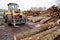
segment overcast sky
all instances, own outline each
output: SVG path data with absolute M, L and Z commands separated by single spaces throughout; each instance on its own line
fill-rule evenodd
M 0 0 L 0 8 L 3 9 L 7 9 L 7 4 L 10 3 L 15 3 L 19 4 L 19 8 L 22 10 L 30 9 L 32 7 L 49 7 L 55 4 L 56 4 L 56 0 Z

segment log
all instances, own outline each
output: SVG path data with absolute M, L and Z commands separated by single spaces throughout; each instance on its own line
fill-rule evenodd
M 37 17 L 33 19 L 32 18 L 32 22 L 34 22 L 34 23 L 39 21 L 45 18 L 43 17 Z
M 48 36 L 51 37 L 56 38 L 54 37 L 58 36 L 60 34 L 60 30 L 59 32 L 56 27 L 55 27 L 51 29 L 43 32 L 41 33 L 36 34 L 26 38 L 20 40 L 38 40 L 49 39 Z M 52 36 L 52 35 L 53 35 L 54 36 Z M 55 35 L 56 35 L 57 36 L 55 36 Z M 57 35 L 57 34 L 58 34 L 58 35 Z
M 35 23 L 36 22 L 37 22 L 45 18 L 46 17 L 42 17 L 38 16 L 40 17 L 30 17 L 27 19 Z
M 56 22 L 57 26 L 58 25 L 60 24 L 60 20 L 59 18 Z
M 43 25 L 37 28 L 32 29 L 27 31 L 15 34 L 14 35 L 14 39 L 19 40 L 17 39 L 22 39 L 33 35 L 39 33 L 43 31 L 48 30 L 48 25 L 47 24 L 43 24 Z
M 51 17 L 47 17 L 47 18 L 41 20 L 40 23 L 42 23 L 42 24 L 46 22 L 51 19 Z
M 47 28 L 52 28 L 56 26 L 56 23 L 54 22 L 50 22 L 48 23 L 49 27 Z
M 43 40 L 47 39 L 50 40 L 54 40 L 56 37 L 60 35 L 60 29 L 57 30 L 47 35 L 40 39 L 42 40 L 45 39 Z
M 28 16 L 28 20 L 30 21 L 34 18 L 32 16 Z

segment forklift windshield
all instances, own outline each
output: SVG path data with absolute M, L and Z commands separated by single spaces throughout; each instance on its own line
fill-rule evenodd
M 17 9 L 17 6 L 16 5 L 12 5 L 11 8 L 13 9 Z
M 18 5 L 16 4 L 10 3 L 9 5 L 8 3 L 8 8 L 9 10 L 18 9 Z

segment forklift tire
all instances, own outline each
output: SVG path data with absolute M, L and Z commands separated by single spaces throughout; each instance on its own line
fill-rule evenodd
M 8 26 L 12 26 L 11 22 L 7 22 L 7 24 Z
M 26 23 L 22 23 L 20 24 L 24 24 Z
M 5 19 L 5 23 L 7 23 L 7 19 Z

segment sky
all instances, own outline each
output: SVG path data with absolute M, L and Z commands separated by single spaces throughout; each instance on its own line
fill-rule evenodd
M 31 8 L 32 7 L 46 7 L 47 8 L 55 4 L 56 4 L 56 0 L 0 0 L 0 8 L 3 9 L 7 9 L 8 8 L 7 4 L 10 3 L 17 3 L 18 4 L 20 9 L 22 10 L 26 10 Z

